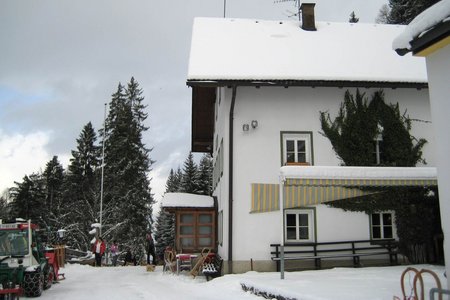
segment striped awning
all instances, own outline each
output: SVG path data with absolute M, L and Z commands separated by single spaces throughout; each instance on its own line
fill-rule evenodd
M 292 208 L 301 207 L 323 203 L 336 200 L 358 197 L 374 193 L 374 191 L 366 191 L 355 187 L 351 188 L 340 186 L 311 186 L 301 185 L 284 185 L 283 188 L 284 208 Z M 267 212 L 279 210 L 280 203 L 279 200 L 279 184 L 267 184 L 253 183 L 252 187 L 251 213 Z
M 293 208 L 319 204 L 344 199 L 349 199 L 386 191 L 386 187 L 416 187 L 437 186 L 437 168 L 423 167 L 349 167 L 325 166 L 285 166 L 280 168 L 281 184 L 251 183 L 251 212 L 266 212 L 280 210 L 280 185 L 282 189 L 283 208 Z
M 287 178 L 284 185 L 287 186 L 328 186 L 351 187 L 381 187 L 404 186 L 404 187 L 411 186 L 437 186 L 437 179 L 297 179 Z

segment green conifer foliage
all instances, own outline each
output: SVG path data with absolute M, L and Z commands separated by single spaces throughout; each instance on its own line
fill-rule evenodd
M 130 248 L 137 257 L 144 257 L 145 234 L 150 230 L 153 199 L 148 176 L 153 162 L 149 157 L 150 149 L 146 148 L 142 140 L 143 133 L 149 129 L 145 124 L 147 116 L 143 102 L 142 92 L 136 79 L 132 78 L 125 89 L 120 83 L 116 92 L 112 96 L 109 113 L 106 121 L 105 164 L 105 175 L 103 231 L 109 239 L 113 238 L 126 247 Z
M 332 121 L 328 112 L 321 112 L 320 117 L 323 133 L 330 141 L 338 157 L 342 159 L 342 164 L 348 166 L 385 166 L 414 167 L 419 162 L 426 163 L 422 157 L 422 148 L 426 143 L 426 139 L 416 139 L 410 134 L 411 126 L 411 119 L 400 111 L 399 105 L 385 104 L 383 91 L 378 91 L 373 94 L 370 101 L 357 90 L 355 97 L 347 90 L 337 117 Z M 378 192 L 374 194 L 362 197 L 329 202 L 329 206 L 351 211 L 363 211 L 369 214 L 375 212 L 391 210 L 395 211 L 397 231 L 400 241 L 402 253 L 406 255 L 412 263 L 432 262 L 436 259 L 433 255 L 433 236 L 441 232 L 440 225 L 437 191 L 433 190 L 430 197 L 430 188 L 426 187 L 416 188 L 407 188 L 395 187 L 382 189 L 367 187 Z M 374 142 L 377 138 L 382 144 L 382 152 L 380 165 L 374 158 Z

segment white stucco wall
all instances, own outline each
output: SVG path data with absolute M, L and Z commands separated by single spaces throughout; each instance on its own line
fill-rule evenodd
M 330 88 L 291 87 L 287 89 L 283 87 L 237 87 L 234 120 L 234 151 L 233 260 L 266 260 L 270 258 L 270 243 L 280 243 L 281 229 L 281 219 L 280 212 L 250 214 L 251 183 L 278 183 L 279 168 L 281 167 L 281 148 L 280 131 L 311 131 L 313 138 L 314 165 L 340 165 L 328 139 L 320 134 L 319 111 L 328 111 L 334 119 L 347 89 Z M 351 213 L 321 205 L 316 208 L 318 241 L 369 239 L 369 218 L 363 213 Z M 429 166 L 434 166 L 434 143 L 428 99 L 428 90 L 404 89 L 385 89 L 385 100 L 394 103 L 399 102 L 401 111 L 407 110 L 410 118 L 425 121 L 413 123 L 412 134 L 419 138 L 426 138 L 429 142 L 424 149 L 424 154 Z M 223 136 L 224 142 L 224 175 L 213 194 L 219 198 L 219 211 L 224 210 L 224 242 L 218 251 L 227 260 L 228 220 L 228 142 L 228 122 L 231 97 L 231 89 L 224 87 L 216 127 L 219 144 Z M 258 120 L 258 127 L 245 132 L 241 129 L 243 124 L 250 124 L 252 120 Z M 360 89 L 370 97 L 376 89 Z M 353 93 L 357 89 L 350 89 Z
M 439 194 L 442 227 L 444 234 L 444 247 L 447 277 L 447 286 L 450 287 L 450 253 L 450 184 L 450 160 L 448 156 L 450 148 L 450 124 L 449 120 L 450 112 L 450 86 L 449 82 L 450 74 L 450 44 L 427 57 L 427 68 L 429 81 L 431 108 L 436 139 L 437 167 L 438 174 Z

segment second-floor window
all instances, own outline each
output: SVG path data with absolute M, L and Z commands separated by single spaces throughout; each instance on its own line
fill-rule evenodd
M 285 165 L 291 163 L 299 163 L 312 165 L 312 133 L 308 132 L 281 132 L 282 142 L 282 164 Z

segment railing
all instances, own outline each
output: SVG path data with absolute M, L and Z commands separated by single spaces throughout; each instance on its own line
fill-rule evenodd
M 392 239 L 386 239 L 384 240 L 365 240 L 343 241 L 332 242 L 310 243 L 291 243 L 284 245 L 283 251 L 280 244 L 271 244 L 270 246 L 276 248 L 271 253 L 273 261 L 277 262 L 277 272 L 284 266 L 284 261 L 303 260 L 314 260 L 316 269 L 320 269 L 322 259 L 333 259 L 352 258 L 354 267 L 360 266 L 360 257 L 370 256 L 389 255 L 390 265 L 398 264 L 398 242 Z

